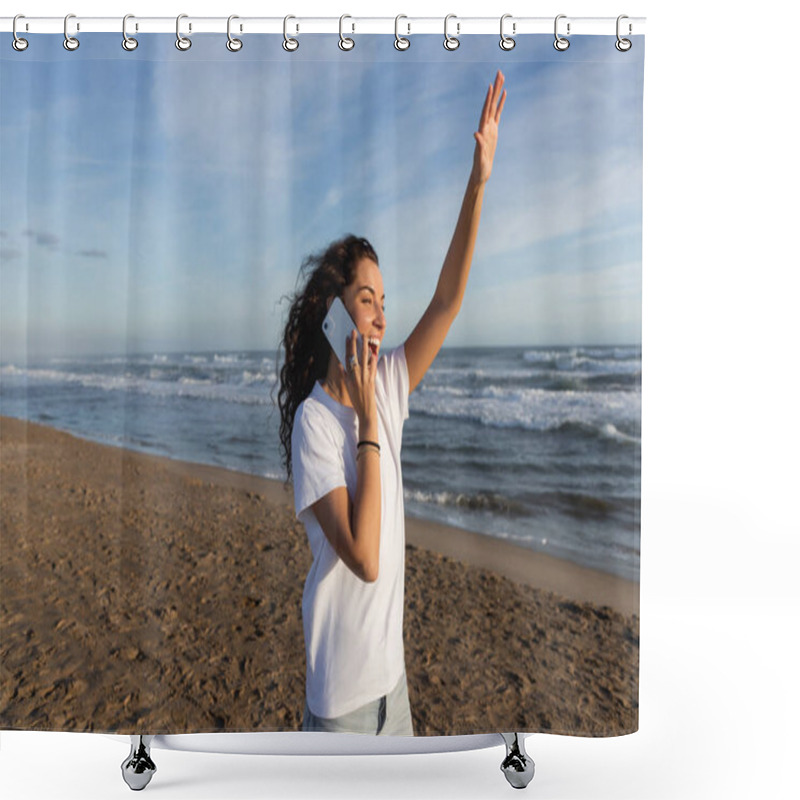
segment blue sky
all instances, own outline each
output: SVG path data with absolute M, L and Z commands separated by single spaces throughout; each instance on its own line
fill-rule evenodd
M 185 350 L 275 349 L 288 305 L 280 299 L 293 291 L 303 257 L 348 232 L 368 237 L 379 254 L 386 292 L 388 344 L 400 343 L 411 330 L 432 296 L 457 218 L 471 164 L 478 118 L 486 90 L 498 67 L 504 71 L 508 93 L 493 174 L 487 188 L 468 294 L 445 345 L 640 343 L 641 339 L 641 160 L 642 54 L 618 54 L 608 37 L 576 37 L 567 53 L 556 53 L 550 37 L 526 37 L 527 47 L 503 54 L 493 36 L 467 38 L 455 54 L 444 51 L 439 37 L 418 37 L 406 54 L 395 51 L 388 37 L 361 37 L 352 53 L 340 53 L 333 36 L 307 36 L 296 54 L 283 53 L 278 36 L 251 37 L 239 55 L 198 39 L 189 53 L 178 53 L 171 35 L 150 35 L 134 54 L 123 51 L 116 35 L 96 34 L 75 53 L 64 52 L 59 36 L 37 36 L 25 55 L 4 47 L 0 90 L 0 355 L 4 363 L 74 354 Z

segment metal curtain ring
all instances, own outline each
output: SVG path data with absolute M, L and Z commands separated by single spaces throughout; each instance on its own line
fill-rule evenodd
M 513 16 L 510 14 L 505 14 L 501 17 L 500 24 L 500 40 L 499 47 L 505 51 L 508 51 L 514 48 L 516 43 L 515 39 L 504 34 L 504 20 Z M 515 34 L 515 22 L 512 25 L 512 30 Z
M 124 16 L 122 24 L 122 33 L 123 37 L 121 45 L 126 51 L 134 51 L 138 46 L 138 39 L 127 36 L 126 27 L 127 20 L 131 18 L 136 18 L 131 13 Z
M 79 46 L 79 41 L 77 38 L 69 36 L 68 31 L 68 22 L 70 18 L 75 18 L 76 14 L 67 14 L 64 23 L 64 37 L 63 47 L 69 51 L 75 51 Z
M 227 49 L 232 52 L 237 52 L 242 49 L 243 44 L 242 40 L 237 38 L 232 37 L 231 30 L 231 20 L 240 18 L 236 15 L 232 15 L 228 17 L 227 30 L 227 36 L 228 40 L 226 44 Z
M 186 51 L 191 47 L 192 43 L 190 39 L 181 35 L 180 30 L 180 21 L 184 18 L 188 18 L 188 14 L 179 14 L 176 20 L 176 48 L 182 51 Z
M 345 14 L 340 17 L 339 24 L 339 37 L 340 37 L 338 45 L 341 50 L 346 51 L 352 50 L 355 44 L 354 40 L 343 36 L 343 22 L 345 18 L 353 19 L 350 15 Z
M 291 15 L 287 15 L 284 19 L 283 31 L 284 39 L 282 45 L 284 49 L 289 52 L 295 51 L 299 46 L 299 40 L 288 36 L 287 31 L 287 24 L 289 19 L 295 19 L 297 18 Z
M 408 49 L 410 46 L 410 39 L 399 36 L 399 20 L 402 18 L 408 19 L 406 15 L 398 15 L 395 19 L 395 38 L 394 47 L 400 51 Z M 407 22 L 408 32 L 410 35 L 410 23 Z
M 554 26 L 554 33 L 555 37 L 554 46 L 558 51 L 565 51 L 570 45 L 569 39 L 559 36 L 558 27 L 559 20 L 567 18 L 563 13 L 556 16 Z M 570 32 L 570 24 L 568 21 L 567 26 L 567 36 Z
M 616 34 L 617 40 L 615 44 L 616 49 L 621 52 L 626 52 L 631 49 L 632 43 L 629 39 L 620 37 L 620 23 L 622 19 L 628 19 L 628 15 L 621 15 L 617 18 L 616 27 Z M 629 35 L 631 34 L 632 28 L 631 24 L 629 22 Z
M 18 14 L 13 19 L 12 28 L 13 38 L 12 45 L 15 50 L 20 52 L 26 50 L 29 44 L 26 39 L 22 38 L 17 35 L 17 20 L 20 19 L 25 18 L 24 15 Z
M 452 51 L 456 50 L 460 45 L 460 40 L 456 37 L 451 37 L 448 33 L 448 21 L 452 18 L 457 18 L 457 15 L 453 14 L 449 14 L 445 17 L 444 26 L 444 40 L 443 45 L 447 50 Z M 457 23 L 457 35 L 460 31 L 460 23 Z

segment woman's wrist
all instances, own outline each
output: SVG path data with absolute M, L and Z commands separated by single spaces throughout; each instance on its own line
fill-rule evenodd
M 365 440 L 378 441 L 378 432 L 377 413 L 359 417 L 359 440 Z
M 484 189 L 488 181 L 488 177 L 485 178 L 481 176 L 480 172 L 477 168 L 473 167 L 468 180 L 468 187 L 476 191 Z

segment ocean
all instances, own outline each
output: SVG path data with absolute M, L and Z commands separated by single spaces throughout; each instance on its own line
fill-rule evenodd
M 406 513 L 413 516 L 442 522 L 638 581 L 640 552 L 641 350 L 639 346 L 443 348 L 410 401 L 410 416 L 404 427 L 402 456 Z M 278 436 L 276 353 L 268 351 L 209 352 L 84 357 L 0 366 L 0 414 L 48 425 L 93 441 L 284 480 Z

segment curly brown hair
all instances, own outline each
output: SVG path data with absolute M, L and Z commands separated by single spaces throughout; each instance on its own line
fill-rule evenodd
M 302 280 L 304 285 L 290 300 L 291 304 L 282 340 L 284 362 L 279 372 L 280 384 L 278 403 L 281 418 L 280 433 L 284 467 L 287 473 L 287 483 L 292 477 L 292 463 L 291 440 L 295 414 L 299 406 L 310 394 L 316 381 L 326 376 L 331 349 L 321 327 L 327 312 L 327 299 L 334 297 L 341 297 L 345 288 L 354 280 L 355 264 L 362 258 L 366 257 L 379 264 L 377 254 L 367 239 L 350 234 L 333 242 L 323 251 L 307 256 L 302 264 L 298 281 Z

